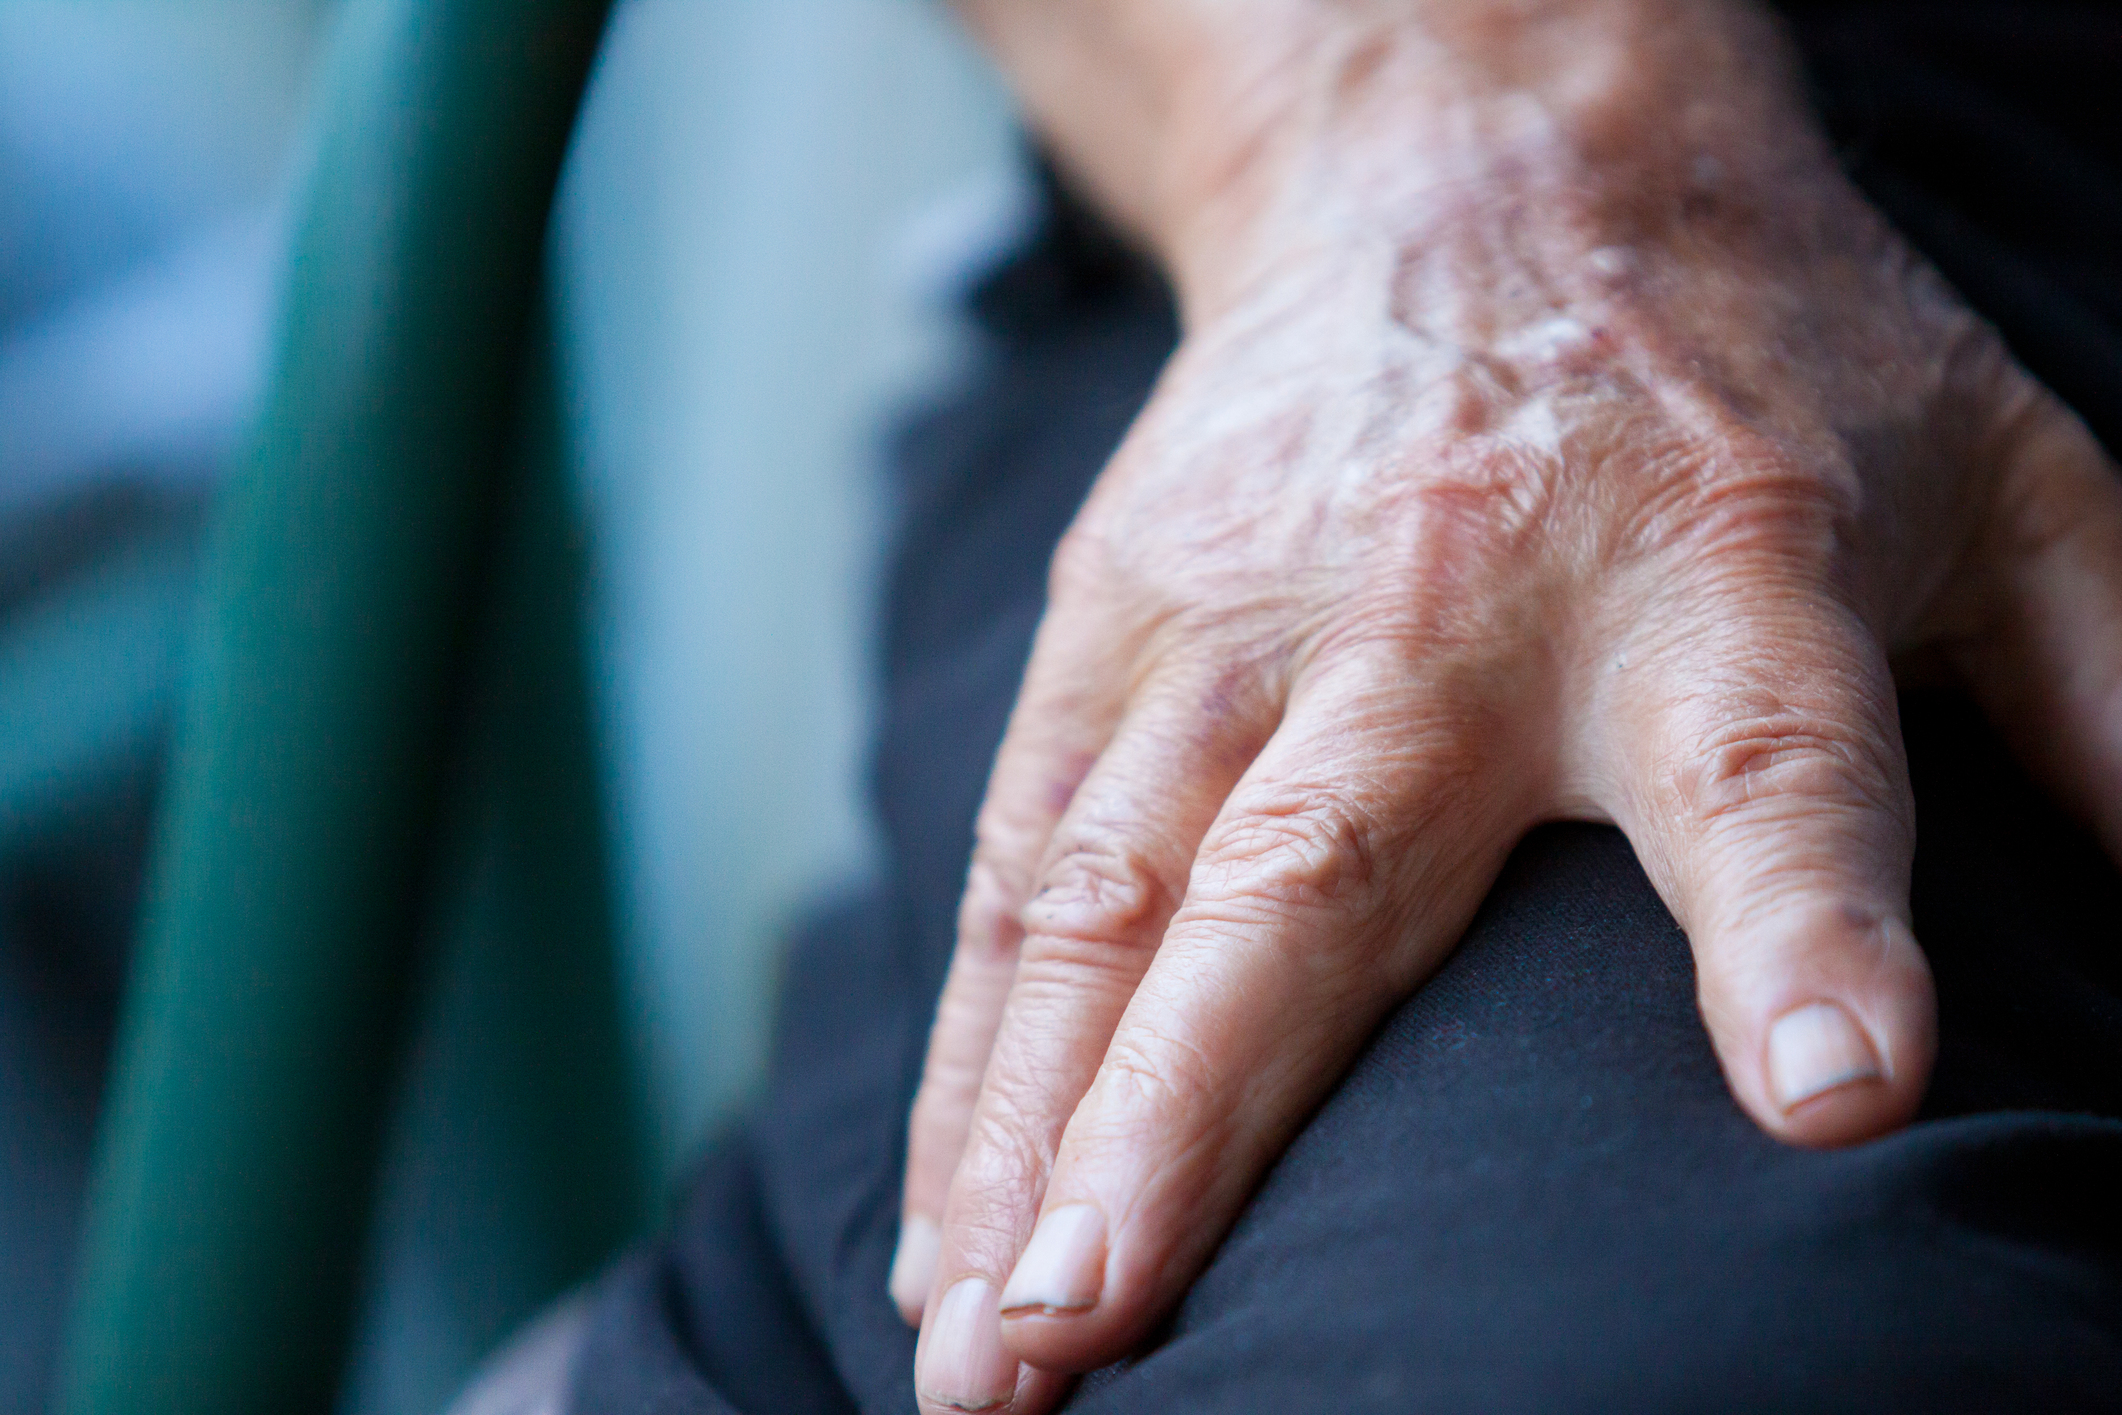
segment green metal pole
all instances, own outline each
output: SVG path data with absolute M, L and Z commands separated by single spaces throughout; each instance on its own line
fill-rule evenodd
M 275 373 L 251 452 L 222 504 L 139 951 L 114 1063 L 60 1395 L 67 1413 L 324 1411 L 334 1399 L 358 1279 L 383 1110 L 393 1075 L 468 636 L 508 456 L 552 190 L 606 7 L 594 0 L 351 0 L 335 41 L 288 275 Z

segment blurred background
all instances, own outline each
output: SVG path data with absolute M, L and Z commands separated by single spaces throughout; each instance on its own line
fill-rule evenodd
M 976 354 L 954 301 L 1029 221 L 1030 197 L 1005 96 L 930 0 L 629 0 L 616 8 L 568 160 L 551 237 L 550 277 L 579 492 L 592 520 L 592 677 L 615 849 L 624 1008 L 645 1081 L 651 1161 L 664 1183 L 757 1080 L 779 935 L 795 912 L 867 869 L 873 847 L 860 786 L 869 697 L 868 627 L 876 557 L 893 508 L 874 471 L 891 417 Z M 317 0 L 11 0 L 0 8 L 0 1411 L 42 1409 L 60 1336 L 96 1112 L 181 676 L 202 536 L 217 477 L 241 441 L 270 349 L 289 183 L 300 168 L 315 74 L 337 7 Z M 515 1312 L 442 1269 L 466 1256 L 434 1238 L 451 1167 L 417 1119 L 418 1070 L 391 1139 L 346 1412 L 432 1411 Z

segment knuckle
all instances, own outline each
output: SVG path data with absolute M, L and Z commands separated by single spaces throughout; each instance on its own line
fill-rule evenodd
M 1699 734 L 1669 770 L 1669 791 L 1688 818 L 1705 825 L 1735 815 L 1756 813 L 1776 802 L 1804 803 L 1825 800 L 1852 800 L 1899 816 L 1888 780 L 1878 765 L 1878 745 L 1863 731 L 1814 713 L 1785 707 L 1770 707 L 1725 721 Z
M 1336 614 L 1313 637 L 1320 651 L 1381 649 L 1399 653 L 1416 644 L 1426 655 L 1492 643 L 1498 616 L 1510 607 L 1499 603 L 1495 587 L 1521 578 L 1543 546 L 1538 533 L 1552 489 L 1543 474 L 1517 474 L 1497 464 L 1516 460 L 1491 456 L 1477 461 L 1471 469 L 1435 471 L 1392 491 L 1390 544 L 1369 557 L 1361 581 L 1339 600 Z
M 979 1086 L 977 1075 L 968 1086 L 962 1076 L 939 1074 L 932 1066 L 925 1075 L 910 1112 L 909 1131 L 916 1145 L 931 1137 L 941 1143 L 942 1137 L 962 1135 Z
M 1078 827 L 1043 876 L 1038 892 L 1023 906 L 1019 916 L 1025 932 L 1047 938 L 1105 945 L 1136 946 L 1145 943 L 1176 902 L 1143 844 L 1121 832 Z
M 1227 1068 L 1220 1068 L 1200 1048 L 1168 1035 L 1135 1033 L 1116 1037 L 1103 1061 L 1097 1083 L 1099 1112 L 1109 1124 L 1142 1123 L 1163 1134 L 1174 1117 L 1205 1107 L 1212 1113 L 1221 1110 L 1214 1103 L 1218 1085 Z
M 1076 1163 L 1098 1165 L 1103 1157 L 1115 1157 L 1126 1163 L 1147 1153 L 1159 1156 L 1159 1168 L 1166 1174 L 1198 1163 L 1211 1166 L 1226 1163 L 1243 1108 L 1233 1093 L 1250 1078 L 1216 1062 L 1201 1047 L 1166 1033 L 1117 1036 L 1103 1061 L 1091 1094 L 1071 1126 L 1069 1141 Z
M 1552 459 L 1506 446 L 1491 446 L 1474 456 L 1442 454 L 1433 473 L 1414 482 L 1408 489 L 1419 562 L 1433 575 L 1463 569 L 1477 574 L 1498 561 L 1515 558 L 1530 538 L 1551 525 L 1558 496 L 1557 466 Z
M 1687 558 L 1743 564 L 1762 560 L 1800 567 L 1808 581 L 1818 580 L 1833 563 L 1862 509 L 1863 489 L 1853 462 L 1831 450 L 1800 460 L 1774 450 L 1741 447 L 1713 460 L 1692 449 L 1673 452 L 1666 460 L 1674 464 L 1658 477 L 1680 490 L 1676 496 L 1645 498 L 1643 542 Z
M 912 1122 L 917 1128 L 933 1124 L 961 1132 L 977 1102 L 986 1076 L 994 1025 L 990 1020 L 966 1015 L 960 1010 L 959 1015 L 941 1014 L 922 1066 L 920 1083 L 911 1108 Z
M 968 1196 L 990 1196 L 1013 1193 L 1050 1169 L 1058 1147 L 1058 1126 L 1038 1126 L 1014 1105 L 994 1103 L 991 1097 L 974 1114 L 957 1181 Z
M 977 848 L 968 869 L 966 888 L 961 900 L 957 923 L 959 945 L 983 961 L 1013 950 L 1018 939 L 1018 901 L 1023 897 L 1021 874 L 983 846 Z
M 1041 838 L 1041 824 L 1029 811 L 1007 807 L 992 793 L 982 804 L 974 823 L 973 871 L 985 873 L 1002 892 L 1023 891 L 1028 885 L 1028 862 L 1035 858 Z
M 1204 903 L 1259 899 L 1290 907 L 1348 907 L 1371 888 L 1376 868 L 1371 827 L 1325 791 L 1307 791 L 1257 803 L 1219 829 L 1204 847 L 1194 881 L 1193 895 Z

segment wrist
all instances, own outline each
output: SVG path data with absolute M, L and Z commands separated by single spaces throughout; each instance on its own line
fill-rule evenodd
M 1363 252 L 1418 243 L 1471 207 L 1502 200 L 1527 207 L 1522 219 L 1597 246 L 1632 248 L 1703 235 L 1703 213 L 1720 205 L 1726 226 L 1755 220 L 1833 167 L 1804 107 L 1780 27 L 1752 6 L 1705 0 L 1598 0 L 1501 6 L 1489 3 L 1371 6 L 1289 0 L 1260 6 L 1264 23 L 1223 26 L 1224 39 L 1190 49 L 1190 66 L 1173 74 L 1137 229 L 1171 274 L 1191 326 L 1241 301 L 1252 288 L 1293 264 L 1361 269 Z

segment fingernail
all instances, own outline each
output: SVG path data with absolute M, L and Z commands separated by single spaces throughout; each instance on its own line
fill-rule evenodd
M 992 1286 L 983 1278 L 969 1277 L 956 1282 L 943 1296 L 920 1355 L 917 1383 L 923 1399 L 951 1410 L 986 1411 L 1008 1402 L 1015 1392 L 1019 1362 L 1002 1346 L 999 1313 Z
M 1103 1285 L 1105 1227 L 1101 1211 L 1092 1204 L 1080 1203 L 1057 1207 L 1042 1218 L 1005 1287 L 1000 1306 L 1004 1315 L 1056 1314 L 1084 1310 L 1096 1305 Z
M 894 1303 L 903 1311 L 920 1312 L 924 1307 L 933 1281 L 940 1248 L 940 1228 L 933 1220 L 919 1215 L 904 1216 L 888 1280 L 888 1291 Z
M 1768 1040 L 1769 1079 L 1778 1105 L 1785 1111 L 1842 1085 L 1883 1076 L 1881 1065 L 1868 1036 L 1846 1009 L 1834 1002 L 1807 1003 L 1785 1014 L 1772 1027 Z

